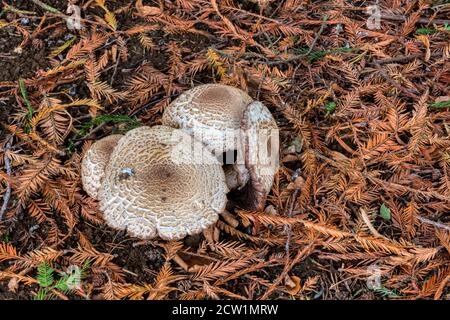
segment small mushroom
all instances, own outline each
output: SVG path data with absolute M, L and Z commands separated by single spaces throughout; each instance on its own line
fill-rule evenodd
M 85 154 L 82 160 L 81 173 L 82 185 L 87 194 L 91 197 L 98 200 L 98 192 L 101 186 L 101 182 L 105 173 L 105 168 L 109 160 L 112 153 L 118 142 L 123 136 L 116 134 L 108 136 L 97 141 L 91 146 Z
M 203 145 L 181 130 L 164 126 L 140 127 L 127 132 L 118 142 L 111 154 L 104 153 L 110 160 L 99 157 L 86 156 L 91 167 L 95 166 L 99 170 L 84 170 L 83 185 L 86 191 L 94 184 L 84 184 L 94 179 L 97 187 L 98 179 L 91 176 L 93 174 L 103 177 L 100 181 L 101 186 L 97 195 L 100 202 L 100 209 L 104 214 L 104 219 L 111 227 L 121 230 L 126 229 L 131 235 L 144 239 L 150 239 L 158 236 L 167 240 L 177 240 L 189 235 L 200 233 L 213 225 L 218 219 L 218 215 L 224 211 L 227 200 L 226 195 L 228 191 L 223 170 L 219 161 Z
M 226 163 L 224 167 L 227 183 L 230 190 L 236 190 L 241 199 L 240 205 L 246 209 L 257 210 L 263 209 L 266 198 L 271 189 L 274 175 L 278 167 L 278 127 L 270 111 L 260 101 L 255 101 L 247 94 L 241 90 L 230 86 L 218 84 L 208 84 L 195 87 L 183 93 L 165 109 L 161 124 L 181 129 L 193 136 L 196 140 L 201 141 L 218 157 L 231 151 L 237 151 L 237 161 L 231 164 Z

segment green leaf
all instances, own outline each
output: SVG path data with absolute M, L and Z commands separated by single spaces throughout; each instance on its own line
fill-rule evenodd
M 47 289 L 41 288 L 33 298 L 33 300 L 46 300 L 47 298 Z
M 437 32 L 437 30 L 436 29 L 426 28 L 418 28 L 415 33 L 419 35 L 431 35 Z
M 83 264 L 82 268 L 81 269 L 81 278 L 85 278 L 87 274 L 88 269 L 91 267 L 92 261 L 89 259 L 87 259 Z
M 386 207 L 384 203 L 383 203 L 380 208 L 380 215 L 382 218 L 386 220 L 390 220 L 391 218 L 391 210 L 387 207 Z
M 69 282 L 70 274 L 59 279 L 54 286 L 54 288 L 59 290 L 63 292 L 63 293 L 67 293 L 71 291 L 71 290 L 69 287 Z
M 326 109 L 328 113 L 333 113 L 335 111 L 336 107 L 337 106 L 335 102 L 329 102 L 328 104 L 327 102 Z
M 28 120 L 31 120 L 33 116 L 34 111 L 28 99 L 27 94 L 25 87 L 25 84 L 23 79 L 20 79 L 19 81 L 19 85 L 21 93 L 22 96 L 26 104 L 28 109 L 28 113 L 27 116 Z
M 38 266 L 37 271 L 38 271 L 37 278 L 39 285 L 44 288 L 49 287 L 53 284 L 53 274 L 54 270 L 49 266 L 47 262 L 43 262 Z
M 87 131 L 93 127 L 101 124 L 110 122 L 115 123 L 129 123 L 130 125 L 139 126 L 144 125 L 135 118 L 130 117 L 123 115 L 100 115 L 89 121 L 88 123 L 84 124 L 78 133 L 77 136 L 84 136 L 87 132 Z
M 383 287 L 379 288 L 377 288 L 371 289 L 375 292 L 383 296 L 384 297 L 398 297 L 399 295 L 395 290 L 391 290 L 387 288 Z
M 446 101 L 437 102 L 430 104 L 430 106 L 431 108 L 440 109 L 446 108 L 450 108 L 450 100 L 448 100 Z
M 78 37 L 74 36 L 71 38 L 62 45 L 57 48 L 50 53 L 49 57 L 54 57 L 56 56 L 72 45 L 76 40 L 77 38 Z

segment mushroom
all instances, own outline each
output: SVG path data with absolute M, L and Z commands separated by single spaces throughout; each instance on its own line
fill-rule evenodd
M 105 168 L 110 158 L 111 154 L 119 141 L 123 136 L 123 135 L 114 134 L 101 139 L 95 142 L 86 152 L 82 160 L 81 173 L 82 185 L 87 194 L 91 197 L 98 200 L 98 192 L 100 188 L 102 180 L 105 174 Z
M 227 200 L 226 195 L 228 191 L 221 163 L 200 142 L 181 130 L 163 126 L 147 127 L 143 126 L 127 132 L 123 137 L 111 136 L 95 143 L 87 153 L 82 162 L 83 186 L 86 191 L 96 196 L 100 203 L 100 208 L 108 225 L 119 230 L 127 230 L 129 234 L 144 239 L 150 239 L 158 236 L 167 240 L 177 240 L 189 235 L 200 233 L 215 224 L 218 219 L 218 215 L 224 211 Z M 103 151 L 103 145 L 114 146 L 112 152 Z
M 254 101 L 248 94 L 241 90 L 230 86 L 218 84 L 208 84 L 195 87 L 183 93 L 165 109 L 162 119 L 162 124 L 168 126 L 181 129 L 193 136 L 196 140 L 202 141 L 218 158 L 237 150 L 237 160 L 233 163 L 225 163 L 224 167 L 227 184 L 230 190 L 236 190 L 241 199 L 240 203 L 245 209 L 259 210 L 263 208 L 267 195 L 271 189 L 274 175 L 278 167 L 278 127 L 270 111 L 260 101 Z

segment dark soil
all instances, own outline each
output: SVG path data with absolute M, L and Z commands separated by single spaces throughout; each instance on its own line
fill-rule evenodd
M 0 30 L 0 81 L 13 81 L 20 78 L 25 78 L 33 76 L 36 71 L 40 69 L 44 69 L 48 67 L 48 63 L 45 58 L 50 51 L 50 47 L 55 45 L 55 41 L 48 37 L 43 41 L 36 41 L 34 45 L 30 43 L 26 46 L 26 50 L 15 50 L 22 41 L 21 35 L 15 33 L 8 27 Z M 18 0 L 13 3 L 15 8 L 22 10 L 35 12 L 39 16 L 43 15 L 43 10 L 32 2 L 27 0 Z M 37 18 L 30 15 L 29 17 L 25 16 L 21 19 L 21 23 L 24 28 L 36 27 L 38 23 Z M 65 1 L 52 0 L 45 2 L 64 13 L 66 4 Z M 8 21 L 12 18 L 10 12 L 4 17 Z M 0 4 L 0 12 L 3 10 Z

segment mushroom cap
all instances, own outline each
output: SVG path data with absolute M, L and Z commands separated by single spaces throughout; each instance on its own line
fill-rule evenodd
M 275 120 L 269 110 L 260 101 L 254 101 L 247 106 L 242 117 L 241 127 L 243 131 L 244 139 L 243 138 L 245 165 L 249 173 L 250 179 L 243 192 L 246 196 L 248 202 L 245 207 L 254 210 L 262 210 L 267 196 L 272 187 L 274 176 L 279 168 L 279 130 Z
M 105 168 L 116 145 L 123 135 L 116 134 L 108 136 L 97 141 L 88 149 L 83 158 L 81 164 L 81 176 L 83 188 L 89 196 L 95 199 L 98 199 L 98 192 L 101 186 L 101 183 L 105 173 Z
M 255 176 L 262 184 L 264 190 L 268 193 L 272 187 L 273 179 L 279 165 L 279 130 L 277 124 L 269 110 L 260 101 L 254 101 L 246 107 L 242 120 L 242 128 L 245 132 L 245 136 L 244 145 L 246 146 L 245 155 L 245 160 L 246 166 L 252 176 L 252 169 Z
M 195 136 L 196 140 L 206 142 L 210 150 L 213 150 L 216 154 L 236 149 L 236 142 L 234 138 L 238 133 L 241 123 L 242 116 L 246 106 L 253 101 L 248 94 L 241 90 L 231 86 L 219 84 L 203 84 L 195 87 L 183 93 L 168 106 L 165 110 L 162 119 L 162 124 L 168 126 L 182 129 L 190 134 Z
M 238 154 L 236 164 L 225 167 L 225 172 L 229 189 L 239 189 L 238 195 L 242 199 L 241 204 L 244 208 L 258 210 L 263 206 L 267 195 L 271 189 L 274 176 L 278 168 L 279 130 L 275 120 L 266 106 L 258 101 L 253 101 L 251 97 L 242 90 L 227 85 L 215 84 L 208 84 L 195 87 L 183 93 L 165 109 L 162 120 L 163 125 L 180 128 L 191 135 L 197 140 L 201 141 L 218 156 L 225 152 L 236 150 Z
M 171 240 L 181 239 L 188 235 L 200 233 L 218 220 L 218 215 L 224 211 L 227 200 L 226 195 L 228 191 L 225 181 L 225 176 L 220 163 L 203 145 L 181 130 L 163 126 L 141 127 L 131 130 L 119 141 L 110 158 L 99 194 L 100 208 L 104 213 L 104 218 L 109 225 L 118 229 L 126 229 L 132 236 L 147 239 L 159 236 L 164 239 Z

